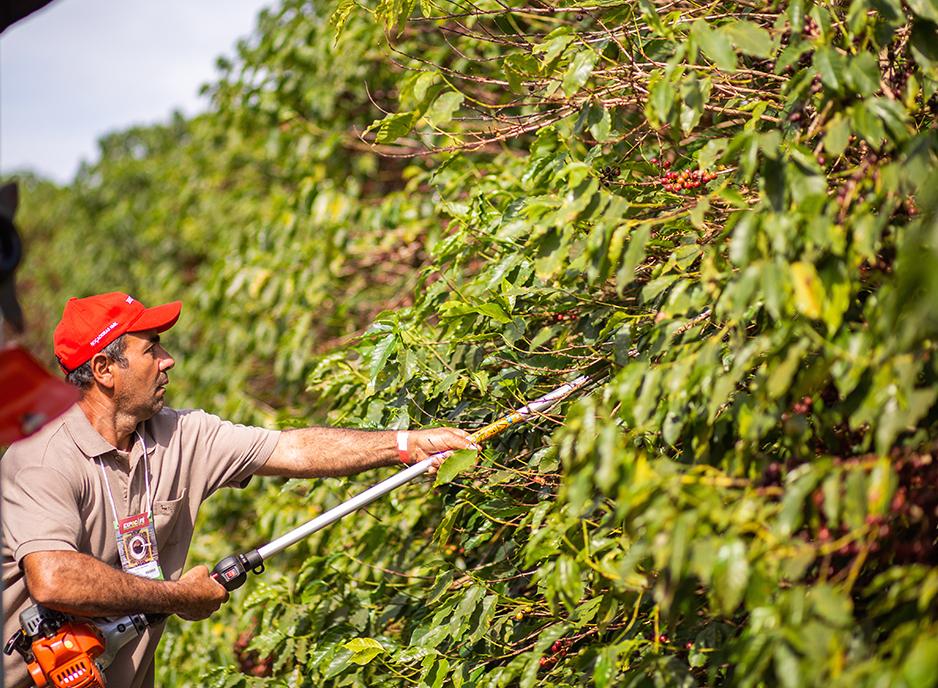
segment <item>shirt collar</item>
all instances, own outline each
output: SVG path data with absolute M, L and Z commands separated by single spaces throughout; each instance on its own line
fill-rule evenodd
M 116 449 L 100 435 L 89 422 L 83 411 L 78 404 L 74 404 L 64 415 L 64 421 L 70 436 L 82 453 L 91 458 L 112 452 Z

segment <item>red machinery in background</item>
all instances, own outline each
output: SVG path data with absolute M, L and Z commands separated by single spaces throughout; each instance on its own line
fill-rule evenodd
M 24 317 L 16 295 L 14 273 L 22 257 L 22 245 L 13 220 L 18 203 L 18 192 L 15 183 L 0 186 L 0 448 L 33 433 L 50 420 L 61 414 L 78 399 L 78 390 L 59 378 L 52 375 L 23 348 L 15 343 L 6 344 L 6 333 L 9 329 L 14 334 L 21 334 L 25 328 Z

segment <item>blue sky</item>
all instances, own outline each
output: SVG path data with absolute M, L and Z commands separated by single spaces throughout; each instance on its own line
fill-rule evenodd
M 253 33 L 259 9 L 273 4 L 274 0 L 55 0 L 43 10 L 7 29 L 0 37 L 0 174 L 28 168 L 62 183 L 72 180 L 81 160 L 97 159 L 97 139 L 104 133 L 133 125 L 164 121 L 175 109 L 191 115 L 204 109 L 207 103 L 198 96 L 199 85 L 214 78 L 216 56 L 233 54 L 236 41 Z

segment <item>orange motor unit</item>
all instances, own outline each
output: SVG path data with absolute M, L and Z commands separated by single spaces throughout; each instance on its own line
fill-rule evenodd
M 28 670 L 37 688 L 44 688 L 49 685 L 59 688 L 104 688 L 105 681 L 94 660 L 105 652 L 104 638 L 98 629 L 92 624 L 72 621 L 64 623 L 53 636 L 37 638 L 31 645 L 34 661 L 28 664 Z

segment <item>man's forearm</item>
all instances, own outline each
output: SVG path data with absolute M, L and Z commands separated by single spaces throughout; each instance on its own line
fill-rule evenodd
M 156 581 L 125 573 L 85 554 L 67 551 L 29 553 L 24 560 L 24 569 L 30 594 L 34 601 L 47 607 L 78 616 L 108 616 L 137 613 L 174 614 L 192 604 L 190 587 L 174 581 Z
M 378 467 L 400 464 L 396 431 L 371 431 L 340 428 L 313 427 L 284 431 L 281 435 L 275 450 L 258 474 L 307 478 L 343 476 Z M 453 428 L 435 428 L 422 430 L 409 431 L 407 435 L 407 449 L 410 464 L 441 452 L 469 447 L 471 443 L 466 432 Z
M 365 470 L 392 465 L 399 462 L 394 431 L 374 431 L 321 427 L 285 430 L 281 435 L 275 450 L 265 466 L 259 471 L 258 475 L 275 475 L 293 477 L 330 477 L 350 475 Z

